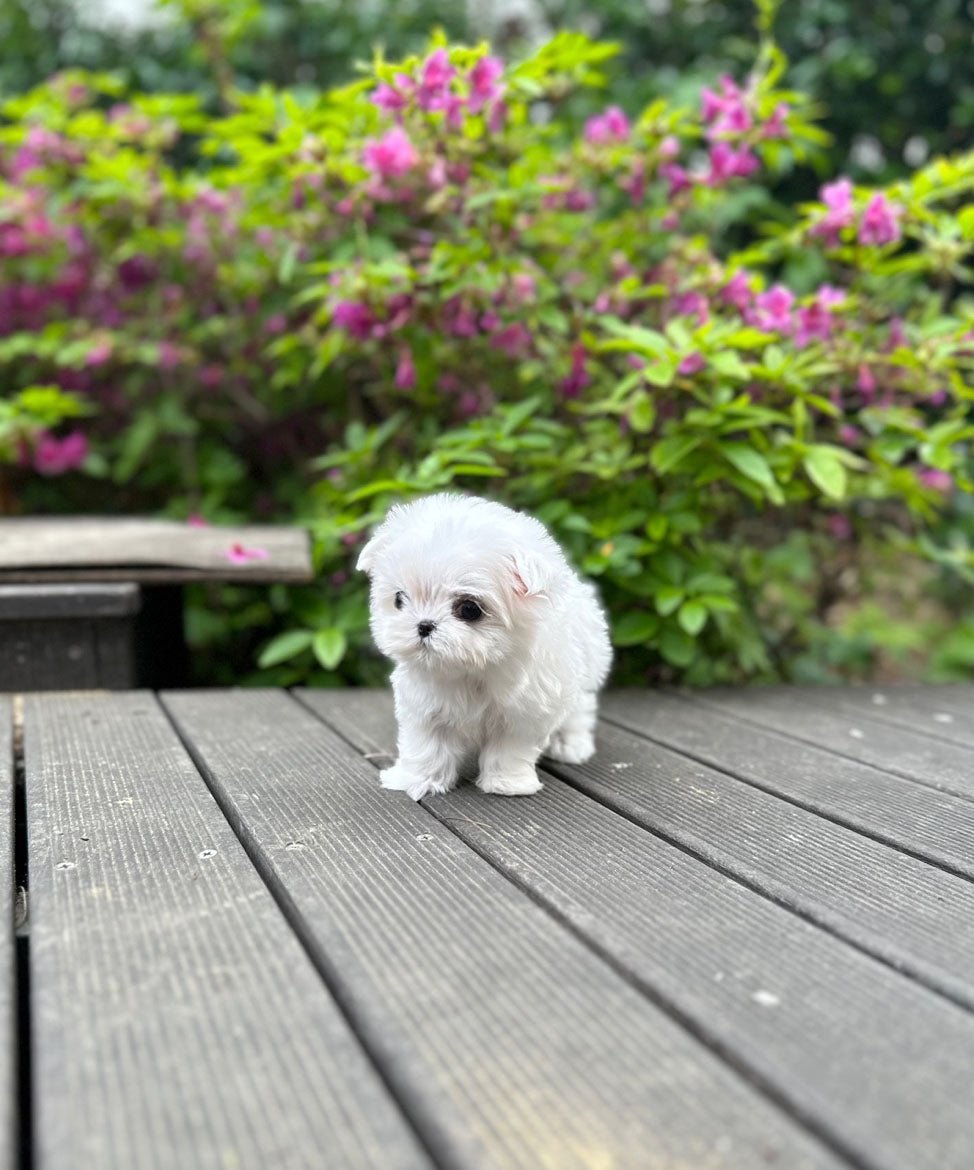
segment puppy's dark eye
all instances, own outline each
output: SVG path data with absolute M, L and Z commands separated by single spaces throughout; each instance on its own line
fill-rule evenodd
M 454 615 L 461 621 L 472 623 L 478 621 L 483 615 L 483 611 L 479 605 L 474 601 L 470 599 L 462 599 L 455 603 L 453 610 Z
M 404 603 L 404 595 L 402 591 L 397 591 L 394 598 L 394 605 L 397 610 L 401 610 Z

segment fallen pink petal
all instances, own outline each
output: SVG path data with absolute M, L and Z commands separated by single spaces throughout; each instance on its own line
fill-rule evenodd
M 244 565 L 256 561 L 261 561 L 269 559 L 270 555 L 269 551 L 265 548 L 253 546 L 245 546 L 239 543 L 234 543 L 225 553 L 226 559 L 233 565 Z

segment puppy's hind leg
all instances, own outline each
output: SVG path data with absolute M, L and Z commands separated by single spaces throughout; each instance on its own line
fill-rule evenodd
M 597 714 L 597 697 L 595 692 L 583 692 L 574 708 L 558 729 L 552 735 L 543 753 L 548 758 L 561 762 L 572 764 L 580 764 L 591 758 L 595 750 L 594 733 Z

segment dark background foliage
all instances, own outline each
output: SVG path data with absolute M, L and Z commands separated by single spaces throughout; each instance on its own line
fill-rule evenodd
M 263 80 L 282 85 L 330 86 L 353 75 L 356 61 L 368 58 L 378 43 L 395 59 L 422 49 L 432 28 L 441 26 L 450 38 L 465 41 L 488 35 L 502 55 L 517 52 L 527 40 L 563 28 L 576 28 L 623 45 L 626 67 L 617 71 L 611 98 L 632 109 L 656 94 L 695 90 L 703 79 L 748 68 L 755 51 L 754 4 L 746 0 L 535 0 L 531 19 L 513 18 L 492 23 L 476 16 L 477 6 L 439 0 L 396 0 L 372 5 L 333 0 L 268 0 L 248 11 L 244 4 L 224 4 L 232 28 L 212 29 L 214 6 L 186 0 L 173 4 L 191 19 L 162 21 L 136 31 L 98 25 L 66 0 L 0 0 L 0 93 L 20 92 L 65 66 L 119 71 L 131 89 L 201 91 L 216 99 L 220 83 L 207 47 L 214 36 L 233 44 L 229 62 L 235 84 L 253 88 Z M 905 0 L 864 4 L 846 0 L 804 0 L 784 4 L 775 23 L 778 42 L 793 64 L 790 82 L 820 101 L 826 110 L 825 124 L 834 137 L 833 167 L 885 179 L 923 161 L 926 156 L 968 146 L 974 125 L 974 3 L 970 0 Z

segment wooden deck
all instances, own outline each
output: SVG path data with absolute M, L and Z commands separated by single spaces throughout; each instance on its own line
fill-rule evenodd
M 971 1170 L 974 1150 L 974 686 L 882 692 L 788 690 L 679 694 L 616 693 L 605 699 L 597 759 L 583 767 L 557 766 L 533 799 L 487 798 L 469 786 L 419 805 L 377 786 L 376 768 L 395 740 L 387 693 L 235 691 L 38 694 L 0 700 L 0 777 L 8 792 L 0 839 L 0 864 L 17 869 L 19 927 L 0 936 L 0 1022 L 11 1040 L 0 1047 L 0 1170 L 760 1170 Z

